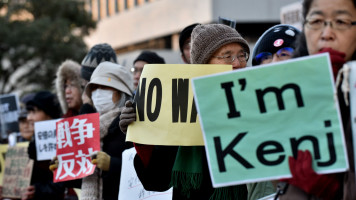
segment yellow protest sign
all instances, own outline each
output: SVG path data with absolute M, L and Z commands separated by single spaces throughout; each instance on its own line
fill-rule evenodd
M 16 146 L 21 147 L 28 147 L 29 146 L 29 142 L 20 142 L 16 144 Z
M 197 65 L 175 64 L 150 64 L 145 66 L 141 76 L 139 85 L 135 95 L 136 113 L 136 121 L 129 125 L 126 140 L 143 144 L 166 145 L 193 146 L 204 145 L 204 142 L 198 116 L 196 111 L 191 84 L 191 79 L 195 77 L 212 74 L 220 72 L 229 71 L 232 69 L 232 65 Z
M 3 181 L 4 170 L 5 166 L 5 155 L 8 148 L 8 144 L 1 144 L 0 147 L 0 185 L 2 185 Z

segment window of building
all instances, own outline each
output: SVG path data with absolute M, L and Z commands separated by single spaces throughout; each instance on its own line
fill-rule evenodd
M 119 5 L 118 0 L 115 0 L 115 13 L 118 13 L 119 11 Z
M 106 14 L 109 18 L 110 14 L 110 9 L 109 0 L 106 0 Z
M 126 11 L 128 8 L 128 0 L 124 0 L 124 7 Z
M 98 22 L 101 18 L 101 7 L 100 0 L 97 0 L 97 4 L 98 14 L 98 20 L 97 18 Z

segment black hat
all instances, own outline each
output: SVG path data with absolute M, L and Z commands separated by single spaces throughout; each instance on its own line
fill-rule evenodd
M 133 64 L 134 63 L 138 61 L 143 61 L 148 63 L 149 64 L 165 64 L 165 60 L 157 54 L 155 52 L 149 51 L 144 51 L 134 60 Z
M 117 63 L 117 58 L 116 54 L 114 50 L 109 44 L 104 43 L 102 44 L 98 44 L 92 47 L 81 63 L 82 66 L 81 71 L 81 75 L 85 80 L 90 81 L 90 78 L 93 72 L 98 65 L 102 62 L 107 61 L 115 63 Z
M 25 109 L 20 109 L 19 115 L 18 116 L 18 120 L 26 119 L 27 117 L 27 110 Z
M 300 30 L 299 30 L 293 26 L 284 24 L 280 24 L 270 28 L 262 34 L 262 35 L 258 40 L 255 45 L 252 55 L 252 65 L 256 65 L 258 64 L 255 58 L 257 55 L 263 52 L 268 52 L 272 54 L 276 53 L 279 49 L 286 47 L 290 47 L 295 48 L 295 44 L 294 43 L 300 33 Z
M 25 95 L 21 98 L 21 103 L 25 104 L 29 101 L 32 100 L 35 95 L 35 93 L 29 93 Z
M 32 110 L 34 106 L 43 111 L 53 119 L 56 119 L 60 117 L 61 116 L 61 112 L 60 105 L 56 96 L 50 92 L 46 91 L 43 91 L 36 93 L 34 97 L 26 103 L 26 109 L 28 110 Z
M 193 24 L 192 24 L 184 28 L 181 32 L 179 38 L 179 44 L 180 50 L 183 54 L 183 46 L 185 41 L 190 37 L 191 37 L 191 34 L 194 28 L 198 25 L 199 25 L 199 23 L 195 23 Z

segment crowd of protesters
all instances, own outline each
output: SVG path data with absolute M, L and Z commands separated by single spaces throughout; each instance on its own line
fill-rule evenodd
M 164 191 L 173 187 L 173 200 L 198 199 L 250 199 L 258 199 L 273 194 L 280 199 L 356 199 L 355 173 L 350 112 L 350 107 L 341 87 L 337 85 L 338 97 L 350 168 L 344 173 L 318 174 L 313 170 L 311 163 L 313 159 L 310 151 L 299 151 L 297 157 L 289 157 L 289 167 L 292 175 L 290 179 L 275 180 L 237 185 L 227 187 L 213 188 L 204 146 L 167 146 L 132 143 L 125 140 L 128 125 L 137 120 L 133 99 L 143 69 L 146 64 L 166 64 L 164 58 L 152 51 L 145 50 L 134 60 L 131 72 L 124 66 L 119 65 L 115 52 L 109 44 L 97 44 L 91 48 L 81 64 L 71 60 L 64 61 L 58 68 L 53 92 L 42 91 L 28 95 L 22 98 L 23 107 L 19 116 L 20 133 L 22 137 L 21 141 L 29 141 L 28 153 L 30 158 L 34 160 L 33 172 L 30 185 L 22 195 L 22 199 L 78 199 L 72 188 L 81 188 L 80 200 L 105 200 L 118 199 L 123 151 L 134 146 L 137 153 L 133 162 L 138 177 L 147 191 Z M 289 25 L 282 24 L 271 27 L 262 34 L 251 52 L 248 43 L 235 28 L 224 24 L 188 24 L 180 33 L 179 44 L 182 61 L 186 64 L 224 64 L 231 65 L 233 71 L 248 67 L 247 61 L 251 58 L 253 67 L 294 58 L 322 53 L 329 53 L 334 77 L 345 78 L 339 73 L 346 62 L 355 60 L 356 52 L 356 0 L 303 0 L 303 26 L 301 30 Z M 92 159 L 92 163 L 97 165 L 93 174 L 82 179 L 53 183 L 53 172 L 58 166 L 58 161 L 55 157 L 51 166 L 49 161 L 37 161 L 34 134 L 34 123 L 46 120 L 71 117 L 96 112 L 100 113 L 100 149 Z

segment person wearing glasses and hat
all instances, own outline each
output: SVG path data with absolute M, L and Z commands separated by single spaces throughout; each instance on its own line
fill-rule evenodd
M 188 199 L 199 199 L 203 200 L 214 199 L 247 199 L 247 190 L 246 185 L 240 185 L 218 188 L 213 188 L 209 172 L 204 146 L 162 146 L 134 144 L 137 153 L 134 160 L 134 164 L 136 172 L 145 189 L 152 191 L 164 191 L 173 186 L 173 200 Z M 191 39 L 190 64 L 223 64 L 232 65 L 232 69 L 240 69 L 245 67 L 249 57 L 250 50 L 247 42 L 235 29 L 223 24 L 209 24 L 205 25 L 198 25 L 192 30 Z M 123 132 L 126 133 L 128 125 L 136 120 L 136 114 L 132 102 L 127 101 L 120 117 L 120 127 Z
M 298 29 L 290 25 L 283 24 L 279 24 L 272 27 L 263 33 L 256 43 L 252 55 L 252 64 L 253 66 L 275 62 L 286 60 L 292 58 L 293 53 L 295 49 L 295 42 L 300 33 Z

